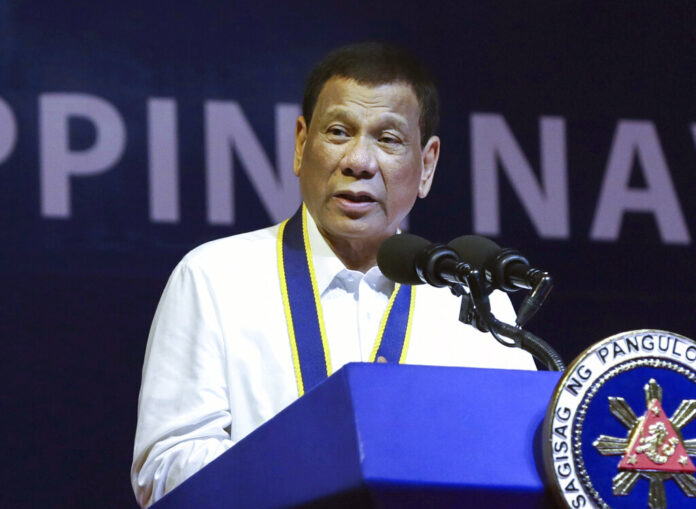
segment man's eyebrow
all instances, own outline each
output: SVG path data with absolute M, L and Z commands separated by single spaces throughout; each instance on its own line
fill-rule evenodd
M 407 120 L 402 116 L 395 113 L 385 113 L 380 119 L 380 123 L 387 126 L 393 126 L 403 131 L 407 131 L 409 126 Z
M 391 112 L 387 112 L 379 116 L 378 125 L 390 127 L 392 126 L 404 131 L 408 130 L 408 123 L 404 117 L 398 114 Z M 343 106 L 337 105 L 338 106 L 333 106 L 326 110 L 325 116 L 325 120 L 334 120 L 351 121 L 355 116 L 352 112 Z
M 333 106 L 327 109 L 325 113 L 325 118 L 331 120 L 335 119 L 347 121 L 354 117 L 345 107 L 339 105 Z

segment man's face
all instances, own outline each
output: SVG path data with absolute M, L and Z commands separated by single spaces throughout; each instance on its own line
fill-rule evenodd
M 361 240 L 377 242 L 396 232 L 398 225 L 411 209 L 417 197 L 425 197 L 429 191 L 439 152 L 439 139 L 433 136 L 422 150 L 420 145 L 419 104 L 411 86 L 400 82 L 372 86 L 362 85 L 351 79 L 335 77 L 328 80 L 318 96 L 309 128 L 302 116 L 297 121 L 294 167 L 295 174 L 299 177 L 302 196 L 323 235 L 332 240 Z

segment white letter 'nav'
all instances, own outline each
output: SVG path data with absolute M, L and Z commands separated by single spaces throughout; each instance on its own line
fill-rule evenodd
M 590 235 L 591 239 L 612 241 L 618 238 L 623 215 L 627 212 L 651 212 L 655 217 L 662 241 L 671 244 L 688 244 L 690 239 L 684 218 L 671 179 L 666 160 L 659 142 L 657 132 L 651 121 L 619 121 L 613 142 Z M 633 161 L 637 154 L 646 184 L 644 189 L 629 188 L 629 183 Z
M 300 203 L 299 183 L 293 172 L 292 165 L 295 121 L 300 112 L 298 106 L 293 104 L 276 104 L 276 151 L 277 175 L 238 103 L 223 101 L 209 101 L 205 104 L 208 219 L 211 224 L 230 224 L 234 222 L 234 179 L 232 150 L 235 151 L 250 181 L 273 222 L 278 222 L 292 214 Z
M 70 196 L 70 177 L 92 175 L 102 173 L 117 163 L 123 152 L 125 144 L 125 130 L 124 123 L 118 112 L 111 104 L 100 98 L 84 94 L 53 93 L 40 95 L 40 153 L 41 211 L 43 216 L 66 218 L 71 215 Z M 69 117 L 79 117 L 90 121 L 94 126 L 96 133 L 94 144 L 86 150 L 71 151 L 69 147 Z
M 505 173 L 540 236 L 546 238 L 569 238 L 569 218 L 565 134 L 565 120 L 557 117 L 541 117 L 540 124 L 541 185 L 537 179 L 532 168 L 511 132 L 503 116 L 496 114 L 481 114 L 472 114 L 470 121 L 472 152 L 472 186 L 474 231 L 486 235 L 496 235 L 500 233 L 500 213 L 498 175 L 498 162 Z

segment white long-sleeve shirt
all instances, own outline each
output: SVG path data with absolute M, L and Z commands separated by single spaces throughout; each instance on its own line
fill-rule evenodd
M 152 323 L 145 355 L 131 478 L 136 497 L 142 506 L 150 505 L 296 399 L 298 394 L 277 269 L 276 242 L 278 226 L 206 243 L 187 254 L 173 272 L 164 291 Z M 308 230 L 333 371 L 349 362 L 368 361 L 383 313 L 394 285 L 375 267 L 364 273 L 346 269 L 322 237 L 308 214 Z M 405 363 L 430 365 L 535 369 L 530 354 L 499 345 L 492 337 L 458 321 L 460 301 L 445 288 L 417 286 L 411 336 Z M 513 323 L 515 313 L 506 295 L 496 291 L 490 298 L 497 318 Z

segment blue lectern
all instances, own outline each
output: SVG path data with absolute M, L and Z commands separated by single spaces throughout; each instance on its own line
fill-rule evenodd
M 377 364 L 349 364 L 270 420 L 165 497 L 155 506 L 159 509 L 184 508 L 359 507 L 407 508 L 412 507 L 516 507 L 551 507 L 550 497 L 545 494 L 539 436 L 541 423 L 560 373 Z

